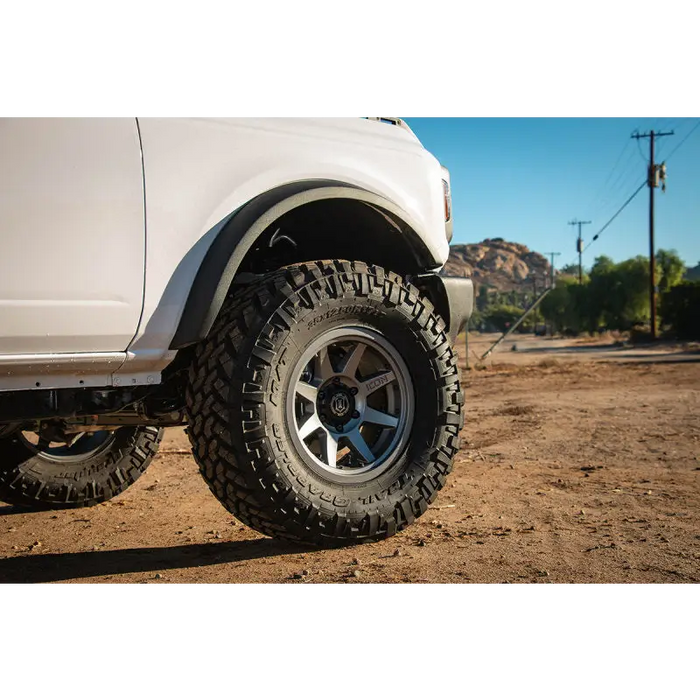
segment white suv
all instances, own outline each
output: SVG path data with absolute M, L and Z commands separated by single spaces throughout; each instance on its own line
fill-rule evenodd
M 447 259 L 452 227 L 449 175 L 400 118 L 340 119 L 2 119 L 0 127 L 0 500 L 23 506 L 78 507 L 110 499 L 136 480 L 154 455 L 164 427 L 187 424 L 195 458 L 214 495 L 239 519 L 263 533 L 318 544 L 338 544 L 390 536 L 422 514 L 444 483 L 459 445 L 462 399 L 456 357 L 451 345 L 472 311 L 472 282 L 437 275 Z

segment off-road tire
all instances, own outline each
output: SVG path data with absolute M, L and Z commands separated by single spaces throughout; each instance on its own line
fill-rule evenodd
M 386 538 L 407 527 L 425 512 L 446 481 L 459 446 L 463 402 L 457 358 L 450 345 L 443 322 L 428 299 L 399 275 L 359 262 L 332 261 L 295 265 L 269 274 L 229 296 L 207 340 L 199 344 L 190 369 L 187 402 L 189 421 L 188 433 L 200 471 L 216 498 L 243 523 L 266 535 L 325 547 Z M 361 484 L 335 484 L 311 469 L 290 438 L 284 407 L 293 367 L 306 345 L 325 331 L 346 324 L 378 331 L 398 349 L 410 372 L 415 390 L 415 417 L 408 444 L 396 464 L 377 478 Z
M 109 500 L 121 493 L 136 481 L 145 471 L 158 449 L 163 432 L 160 428 L 140 426 L 117 428 L 107 449 L 94 456 L 70 461 L 57 462 L 33 451 L 18 433 L 0 440 L 0 501 L 15 505 L 43 509 L 60 509 L 86 507 Z

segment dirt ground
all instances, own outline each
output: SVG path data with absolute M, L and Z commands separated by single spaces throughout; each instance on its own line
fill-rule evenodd
M 508 341 L 484 363 L 477 360 L 494 338 L 470 338 L 470 370 L 462 372 L 467 400 L 463 445 L 450 480 L 426 515 L 403 533 L 384 542 L 339 550 L 308 550 L 275 542 L 240 524 L 218 504 L 199 476 L 182 429 L 168 431 L 160 453 L 137 484 L 110 503 L 79 511 L 27 512 L 0 505 L 0 582 L 347 582 L 487 582 L 491 583 L 642 582 L 700 582 L 700 355 L 695 348 L 673 347 L 628 349 L 592 343 L 529 338 Z

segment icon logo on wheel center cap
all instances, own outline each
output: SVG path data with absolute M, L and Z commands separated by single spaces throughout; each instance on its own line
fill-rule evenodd
M 332 398 L 330 402 L 330 411 L 337 417 L 342 417 L 347 414 L 350 408 L 350 400 L 348 396 L 345 392 L 337 392 Z

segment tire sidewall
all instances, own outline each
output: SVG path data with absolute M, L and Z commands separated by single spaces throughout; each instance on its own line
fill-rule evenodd
M 264 389 L 265 397 L 266 421 L 270 429 L 276 460 L 286 481 L 302 488 L 315 504 L 324 503 L 343 508 L 349 513 L 363 514 L 372 503 L 383 501 L 388 505 L 405 497 L 407 490 L 424 475 L 436 442 L 439 407 L 437 384 L 439 380 L 439 368 L 434 360 L 434 347 L 415 319 L 400 304 L 387 306 L 385 298 L 359 298 L 349 290 L 339 297 L 320 299 L 312 308 L 302 307 L 290 329 L 280 329 L 272 314 L 257 342 L 262 338 L 268 348 L 270 339 L 274 341 L 274 357 Z M 286 398 L 297 378 L 293 373 L 304 351 L 316 338 L 329 331 L 347 327 L 349 335 L 355 327 L 379 332 L 406 364 L 413 384 L 415 409 L 411 433 L 401 454 L 395 457 L 394 464 L 375 478 L 361 483 L 344 484 L 323 476 L 309 465 L 306 458 L 295 446 L 286 412 Z M 271 338 L 269 332 L 271 325 L 279 330 Z
M 108 500 L 122 492 L 137 480 L 147 467 L 156 451 L 162 436 L 162 429 L 142 426 L 118 428 L 115 432 L 108 447 L 96 454 L 73 461 L 56 461 L 36 453 L 16 434 L 0 441 L 0 499 L 18 505 L 42 508 L 66 508 L 88 506 Z

